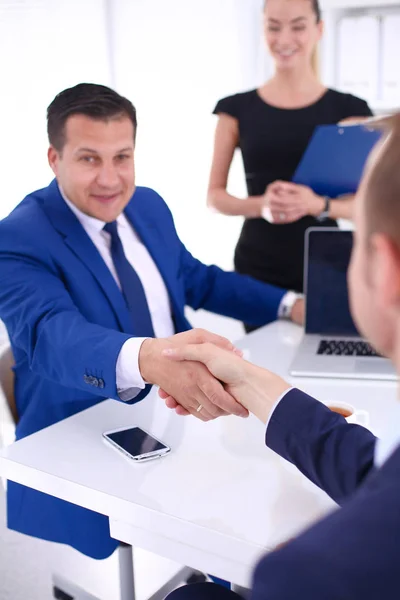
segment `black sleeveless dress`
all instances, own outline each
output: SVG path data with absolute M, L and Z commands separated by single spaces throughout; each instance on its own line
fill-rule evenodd
M 262 195 L 269 184 L 276 180 L 290 181 L 317 125 L 334 124 L 345 118 L 355 116 L 371 116 L 372 112 L 366 102 L 354 96 L 329 89 L 318 101 L 311 105 L 297 109 L 281 109 L 268 104 L 261 98 L 256 90 L 237 94 L 223 99 L 218 102 L 213 112 L 217 114 L 225 113 L 237 119 L 239 126 L 239 145 L 242 155 L 246 177 L 248 195 Z M 307 229 L 313 226 L 336 226 L 336 221 L 327 220 L 322 223 L 311 216 L 307 216 L 291 224 L 272 224 L 261 218 L 246 219 L 235 252 L 235 267 L 238 272 L 250 275 L 258 279 L 284 288 L 303 292 L 304 237 Z

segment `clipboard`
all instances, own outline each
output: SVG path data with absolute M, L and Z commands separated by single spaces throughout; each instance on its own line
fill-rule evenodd
M 364 123 L 355 125 L 323 125 L 316 128 L 292 179 L 294 183 L 306 185 L 319 195 L 334 198 L 342 195 L 356 193 L 368 155 L 381 136 L 381 132 L 368 128 Z

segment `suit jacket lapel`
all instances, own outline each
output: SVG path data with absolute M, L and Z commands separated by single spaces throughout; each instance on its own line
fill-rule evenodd
M 112 275 L 95 246 L 76 217 L 62 198 L 55 179 L 49 186 L 44 201 L 44 209 L 52 224 L 63 237 L 66 244 L 91 272 L 98 282 L 109 301 L 115 313 L 122 331 L 134 334 L 132 320 L 124 299 Z

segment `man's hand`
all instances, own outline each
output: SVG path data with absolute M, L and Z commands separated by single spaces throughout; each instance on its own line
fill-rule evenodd
M 169 348 L 177 348 L 190 344 L 202 344 L 209 342 L 218 346 L 228 352 L 235 353 L 235 348 L 229 341 L 222 337 L 200 329 L 196 329 L 163 339 L 148 339 L 143 342 L 139 355 L 139 368 L 144 381 L 161 386 L 160 396 L 166 399 L 166 404 L 171 408 L 175 408 L 177 413 L 181 415 L 191 414 L 204 421 L 228 414 L 233 414 L 244 417 L 248 415 L 248 411 L 240 404 L 226 391 L 221 383 L 208 371 L 206 367 L 198 362 L 174 362 L 170 360 L 163 354 L 163 350 Z
M 214 377 L 223 382 L 227 391 L 239 402 L 265 423 L 268 419 L 272 408 L 279 397 L 286 391 L 290 389 L 290 385 L 276 374 L 248 362 L 233 352 L 229 352 L 209 343 L 190 345 L 177 348 L 169 348 L 164 350 L 164 355 L 170 359 L 172 364 L 177 361 L 198 361 L 204 364 Z
M 274 223 L 283 224 L 294 222 L 307 215 L 317 216 L 323 211 L 325 204 L 324 198 L 314 193 L 312 189 L 306 186 L 283 181 L 276 181 L 267 187 L 265 195 L 266 204 L 269 208 Z

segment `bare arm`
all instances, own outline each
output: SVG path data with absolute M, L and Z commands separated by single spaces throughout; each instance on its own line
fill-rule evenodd
M 228 193 L 226 189 L 229 171 L 232 162 L 235 149 L 238 145 L 239 137 L 238 120 L 231 116 L 226 114 L 221 114 L 216 127 L 213 155 L 208 191 L 207 201 L 208 205 L 223 214 L 234 216 L 242 215 L 249 218 L 261 216 L 261 209 L 264 203 L 264 196 L 253 196 L 243 199 L 234 196 Z
M 355 195 L 353 194 L 349 194 L 336 199 L 331 201 L 329 211 L 329 217 L 336 220 L 340 218 L 344 219 L 353 220 L 353 211 Z
M 347 194 L 338 198 L 332 199 L 329 206 L 329 218 L 336 220 L 338 218 L 352 220 L 353 218 L 353 210 L 355 195 L 353 194 Z M 325 199 L 321 196 L 315 195 L 315 200 L 313 207 L 310 211 L 310 214 L 317 216 L 321 213 L 325 205 Z

